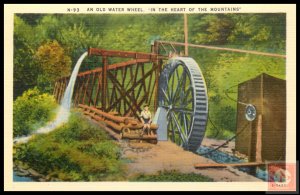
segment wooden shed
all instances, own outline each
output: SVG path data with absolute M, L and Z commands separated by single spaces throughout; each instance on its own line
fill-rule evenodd
M 285 161 L 286 147 L 286 81 L 263 73 L 255 78 L 239 84 L 238 89 L 238 101 L 237 110 L 237 124 L 236 151 L 237 151 L 248 156 L 250 162 L 259 161 Z M 256 118 L 252 121 L 248 121 L 245 116 L 246 105 L 242 103 L 251 104 L 256 108 Z

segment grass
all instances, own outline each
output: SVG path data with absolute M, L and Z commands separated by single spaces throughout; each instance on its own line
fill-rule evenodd
M 28 143 L 14 145 L 14 164 L 20 164 L 24 167 L 29 167 L 49 178 L 58 179 L 62 181 L 146 181 L 153 181 L 198 182 L 212 181 L 213 180 L 203 175 L 192 173 L 181 173 L 177 171 L 162 171 L 154 175 L 147 175 L 141 174 L 132 178 L 127 178 L 124 159 L 121 159 L 121 149 L 119 145 L 108 137 L 104 130 L 100 129 L 97 125 L 92 123 L 78 112 L 72 113 L 68 122 L 64 125 L 47 134 L 34 135 Z
M 157 173 L 159 174 L 148 175 L 142 174 L 137 176 L 130 180 L 132 181 L 151 182 L 210 182 L 214 180 L 206 176 L 200 175 L 202 174 L 188 173 L 182 173 L 175 170 L 171 170 L 173 171 L 161 171 Z
M 68 123 L 47 134 L 35 135 L 34 138 L 25 144 L 20 144 L 15 146 L 14 161 L 16 164 L 20 161 L 26 164 L 35 170 L 46 176 L 59 179 L 65 181 L 108 181 L 124 180 L 124 167 L 122 161 L 120 161 L 121 151 L 119 145 L 114 141 L 109 138 L 107 134 L 96 125 L 91 123 L 79 113 L 72 113 Z

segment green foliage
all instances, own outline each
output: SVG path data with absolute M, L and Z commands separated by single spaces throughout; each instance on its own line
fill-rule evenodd
M 40 46 L 34 56 L 37 63 L 40 67 L 42 74 L 38 76 L 38 86 L 41 91 L 50 92 L 52 92 L 53 88 L 53 85 L 56 79 L 66 76 L 70 74 L 71 60 L 69 56 L 65 55 L 65 51 L 64 50 L 56 40 L 52 41 L 50 41 Z
M 63 45 L 67 52 L 71 57 L 72 61 L 76 62 L 80 55 L 90 47 L 99 47 L 99 43 L 103 42 L 102 41 L 99 35 L 93 35 L 89 29 L 85 27 L 82 23 L 76 24 L 76 23 L 71 26 L 70 26 L 63 28 L 57 36 L 57 40 Z
M 54 110 L 57 105 L 53 96 L 45 93 L 42 93 L 36 88 L 30 89 L 23 93 L 23 95 L 19 97 L 14 101 L 13 106 L 13 133 L 14 137 L 17 136 L 27 135 L 43 125 L 48 121 L 53 118 L 54 114 Z
M 14 99 L 24 91 L 37 85 L 41 91 L 51 91 L 53 86 L 53 77 L 62 75 L 63 71 L 57 74 L 52 71 L 48 74 L 41 66 L 52 67 L 53 62 L 59 66 L 69 64 L 69 57 L 73 63 L 71 69 L 80 55 L 90 47 L 96 47 L 106 49 L 150 52 L 150 40 L 158 37 L 162 40 L 184 42 L 183 14 L 145 14 L 141 15 L 129 14 L 94 14 L 55 14 L 35 15 L 17 14 L 15 18 L 14 31 Z M 200 66 L 206 81 L 208 89 L 210 117 L 224 133 L 219 133 L 220 138 L 225 138 L 229 135 L 234 134 L 235 128 L 235 117 L 236 103 L 225 96 L 224 91 L 228 88 L 255 77 L 263 72 L 279 78 L 285 79 L 285 60 L 272 57 L 265 57 L 256 55 L 195 48 L 189 48 L 189 55 L 195 59 Z M 190 43 L 202 44 L 233 48 L 285 54 L 286 36 L 286 15 L 279 13 L 268 13 L 262 14 L 252 13 L 246 14 L 188 14 L 189 39 Z M 84 60 L 81 71 L 101 66 L 102 59 L 98 57 L 89 57 Z M 55 43 L 60 46 L 58 50 L 52 53 L 59 53 L 47 60 L 46 50 L 39 52 L 40 48 L 45 47 L 50 48 Z M 213 136 L 218 131 L 208 123 L 206 136 Z M 237 98 L 237 87 L 233 87 L 229 96 L 233 99 Z M 117 63 L 119 59 L 110 59 L 109 63 Z M 37 53 L 41 53 L 41 59 L 37 58 Z M 161 49 L 163 55 L 169 52 Z M 224 116 L 224 120 L 217 117 Z M 166 46 L 166 50 L 171 49 Z
M 202 174 L 188 173 L 181 173 L 175 170 L 171 171 L 159 171 L 158 174 L 152 175 L 148 175 L 142 174 L 133 178 L 131 181 L 136 181 L 155 182 L 208 182 L 213 181 L 212 179 L 206 176 L 200 175 Z
M 25 13 L 27 14 L 17 14 L 15 15 L 21 18 L 27 23 L 31 25 L 37 25 L 40 19 L 43 18 L 44 15 L 42 14 L 31 14 Z
M 202 44 L 204 43 L 208 43 L 217 45 L 222 44 L 222 45 L 228 42 L 228 38 L 231 34 L 234 27 L 234 23 L 233 22 L 227 15 L 221 14 L 218 15 L 216 14 L 212 15 L 208 15 L 202 16 L 200 15 L 201 18 L 197 17 L 196 20 L 193 20 L 192 31 L 195 33 L 192 39 L 194 41 L 193 42 Z
M 36 135 L 32 140 L 25 144 L 17 145 L 14 157 L 14 161 L 21 161 L 27 164 L 34 169 L 43 174 L 58 178 L 65 181 L 101 181 L 109 179 L 114 180 L 118 180 L 123 178 L 123 168 L 120 159 L 120 150 L 118 145 L 113 141 L 108 138 L 107 134 L 97 126 L 89 121 L 78 113 L 72 113 L 67 123 L 48 134 Z
M 14 19 L 14 61 L 13 59 L 14 67 L 13 83 L 14 85 L 14 93 L 13 95 L 15 99 L 28 89 L 33 87 L 37 85 L 37 77 L 39 72 L 38 68 L 34 62 L 33 58 L 34 50 L 32 45 L 30 44 L 32 40 L 30 35 L 33 28 L 26 24 L 23 20 L 16 16 Z

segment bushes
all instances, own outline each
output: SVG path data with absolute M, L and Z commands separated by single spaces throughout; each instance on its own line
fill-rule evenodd
M 153 175 L 146 175 L 142 174 L 132 179 L 132 181 L 141 181 L 167 182 L 207 182 L 212 181 L 212 179 L 208 177 L 204 176 L 200 174 L 190 173 L 181 173 L 175 170 L 171 171 L 161 171 L 157 173 L 159 174 Z
M 57 105 L 53 96 L 45 93 L 41 93 L 37 88 L 33 88 L 28 90 L 24 92 L 22 96 L 18 97 L 13 104 L 13 133 L 14 137 L 18 136 L 27 135 L 42 126 L 48 121 L 55 116 L 54 110 Z
M 105 180 L 109 177 L 110 180 L 118 180 L 123 177 L 123 170 L 121 161 L 119 159 L 121 155 L 119 147 L 115 142 L 109 139 L 106 133 L 97 126 L 92 124 L 79 113 L 72 113 L 68 122 L 68 123 L 47 134 L 36 135 L 35 138 L 28 143 L 16 146 L 16 152 L 14 156 L 14 161 L 21 161 L 28 164 L 32 168 L 45 175 L 58 178 L 65 181 L 100 181 Z
M 41 70 L 41 74 L 38 75 L 38 81 L 37 85 L 40 90 L 44 92 L 49 92 L 53 91 L 53 85 L 56 79 L 60 78 L 64 76 L 68 76 L 70 74 L 71 64 L 71 58 L 67 55 L 65 53 L 65 49 L 55 40 L 51 41 L 49 41 L 42 45 L 38 48 L 35 54 L 34 59 L 38 65 Z

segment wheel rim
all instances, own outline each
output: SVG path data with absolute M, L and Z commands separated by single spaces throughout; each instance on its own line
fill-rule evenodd
M 207 108 L 207 96 L 205 83 L 200 69 L 197 63 L 191 58 L 184 58 L 174 58 L 169 64 L 165 65 L 160 77 L 159 84 L 159 106 L 167 110 L 167 131 L 169 139 L 184 148 L 193 151 L 195 151 L 200 145 L 204 135 L 206 126 L 208 109 Z

